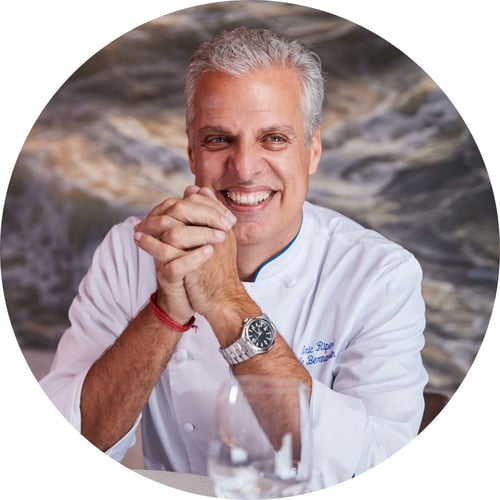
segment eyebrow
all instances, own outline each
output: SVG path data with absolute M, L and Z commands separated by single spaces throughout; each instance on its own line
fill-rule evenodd
M 273 126 L 266 127 L 259 129 L 258 133 L 259 135 L 280 134 L 278 133 L 284 134 L 292 138 L 296 138 L 297 134 L 292 126 L 284 125 L 271 125 Z M 202 139 L 208 135 L 222 135 L 231 136 L 233 135 L 231 131 L 225 127 L 216 125 L 212 126 L 208 125 L 203 127 L 199 129 L 198 134 L 199 139 Z
M 296 138 L 297 134 L 295 130 L 292 126 L 284 125 L 272 125 L 274 126 L 266 127 L 264 128 L 259 130 L 260 135 L 266 135 L 280 133 L 288 136 L 292 138 Z
M 201 128 L 200 128 L 197 135 L 199 139 L 202 139 L 208 135 L 231 135 L 230 131 L 227 129 L 223 127 L 219 126 L 206 126 Z

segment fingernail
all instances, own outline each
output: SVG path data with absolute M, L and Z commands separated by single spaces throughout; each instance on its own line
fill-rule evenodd
M 229 215 L 225 215 L 221 217 L 221 220 L 224 227 L 228 229 L 231 229 L 232 227 L 237 221 L 236 217 L 232 214 Z
M 221 222 L 222 226 L 226 229 L 231 229 L 232 225 L 233 225 L 232 223 L 227 217 L 223 216 L 221 218 Z
M 207 246 L 203 247 L 203 250 L 206 255 L 210 255 L 213 254 L 214 250 L 213 246 L 211 245 L 205 245 Z
M 225 239 L 225 232 L 223 231 L 218 230 L 214 230 L 214 233 L 217 240 L 222 241 Z
M 143 233 L 139 232 L 135 232 L 134 235 L 134 241 L 137 243 L 139 243 L 143 235 Z

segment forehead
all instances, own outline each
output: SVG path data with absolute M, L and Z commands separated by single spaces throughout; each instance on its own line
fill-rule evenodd
M 301 103 L 302 95 L 300 79 L 297 73 L 294 69 L 284 66 L 257 69 L 244 76 L 234 76 L 220 72 L 207 72 L 201 76 L 196 87 L 193 104 L 194 117 L 197 127 L 202 127 L 224 119 L 249 121 L 253 120 L 292 121 L 301 119 Z

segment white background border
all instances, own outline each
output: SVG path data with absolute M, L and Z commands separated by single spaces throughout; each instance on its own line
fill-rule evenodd
M 173 11 L 171 1 L 105 1 L 17 0 L 1 4 L 1 77 L 0 81 L 1 139 L 0 201 L 2 207 L 13 166 L 30 129 L 51 97 L 78 67 L 111 41 L 141 24 Z M 499 128 L 495 121 L 500 113 L 499 100 L 500 82 L 496 47 L 500 47 L 495 3 L 488 0 L 465 1 L 425 0 L 414 2 L 391 0 L 334 0 L 327 2 L 292 2 L 334 13 L 373 31 L 395 45 L 422 67 L 436 82 L 456 106 L 474 137 L 485 162 L 497 196 L 499 187 L 498 142 Z M 14 337 L 3 299 L 0 293 L 0 396 L 1 400 L 0 495 L 5 498 L 49 498 L 53 499 L 98 498 L 201 498 L 170 489 L 134 474 L 106 457 L 80 438 L 46 398 L 28 367 Z M 326 491 L 310 494 L 311 498 L 349 499 L 367 497 L 371 499 L 475 498 L 488 499 L 499 498 L 500 487 L 497 479 L 500 442 L 500 391 L 497 384 L 500 347 L 498 332 L 498 307 L 496 303 L 488 331 L 477 358 L 461 386 L 443 413 L 424 433 L 385 463 L 353 480 Z M 176 10 L 201 3 L 177 1 Z

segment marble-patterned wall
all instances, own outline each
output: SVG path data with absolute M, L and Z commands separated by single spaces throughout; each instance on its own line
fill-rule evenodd
M 432 79 L 395 47 L 361 27 L 330 14 L 289 4 L 248 1 L 206 5 L 161 17 L 122 36 L 91 58 L 59 89 L 36 122 L 18 158 L 6 198 L 2 229 L 1 263 L 6 302 L 20 346 L 53 349 L 67 324 L 66 312 L 95 247 L 110 226 L 130 214 L 141 214 L 167 195 L 178 195 L 192 179 L 185 156 L 184 117 L 182 81 L 187 59 L 198 44 L 220 30 L 240 25 L 268 27 L 305 41 L 322 57 L 328 88 L 322 127 L 324 151 L 319 171 L 311 180 L 309 200 L 336 209 L 402 244 L 416 255 L 424 270 L 424 295 L 427 306 L 426 346 L 423 353 L 430 376 L 430 387 L 452 393 L 459 385 L 475 357 L 489 321 L 496 288 L 498 269 L 498 224 L 492 190 L 482 158 L 459 112 Z

